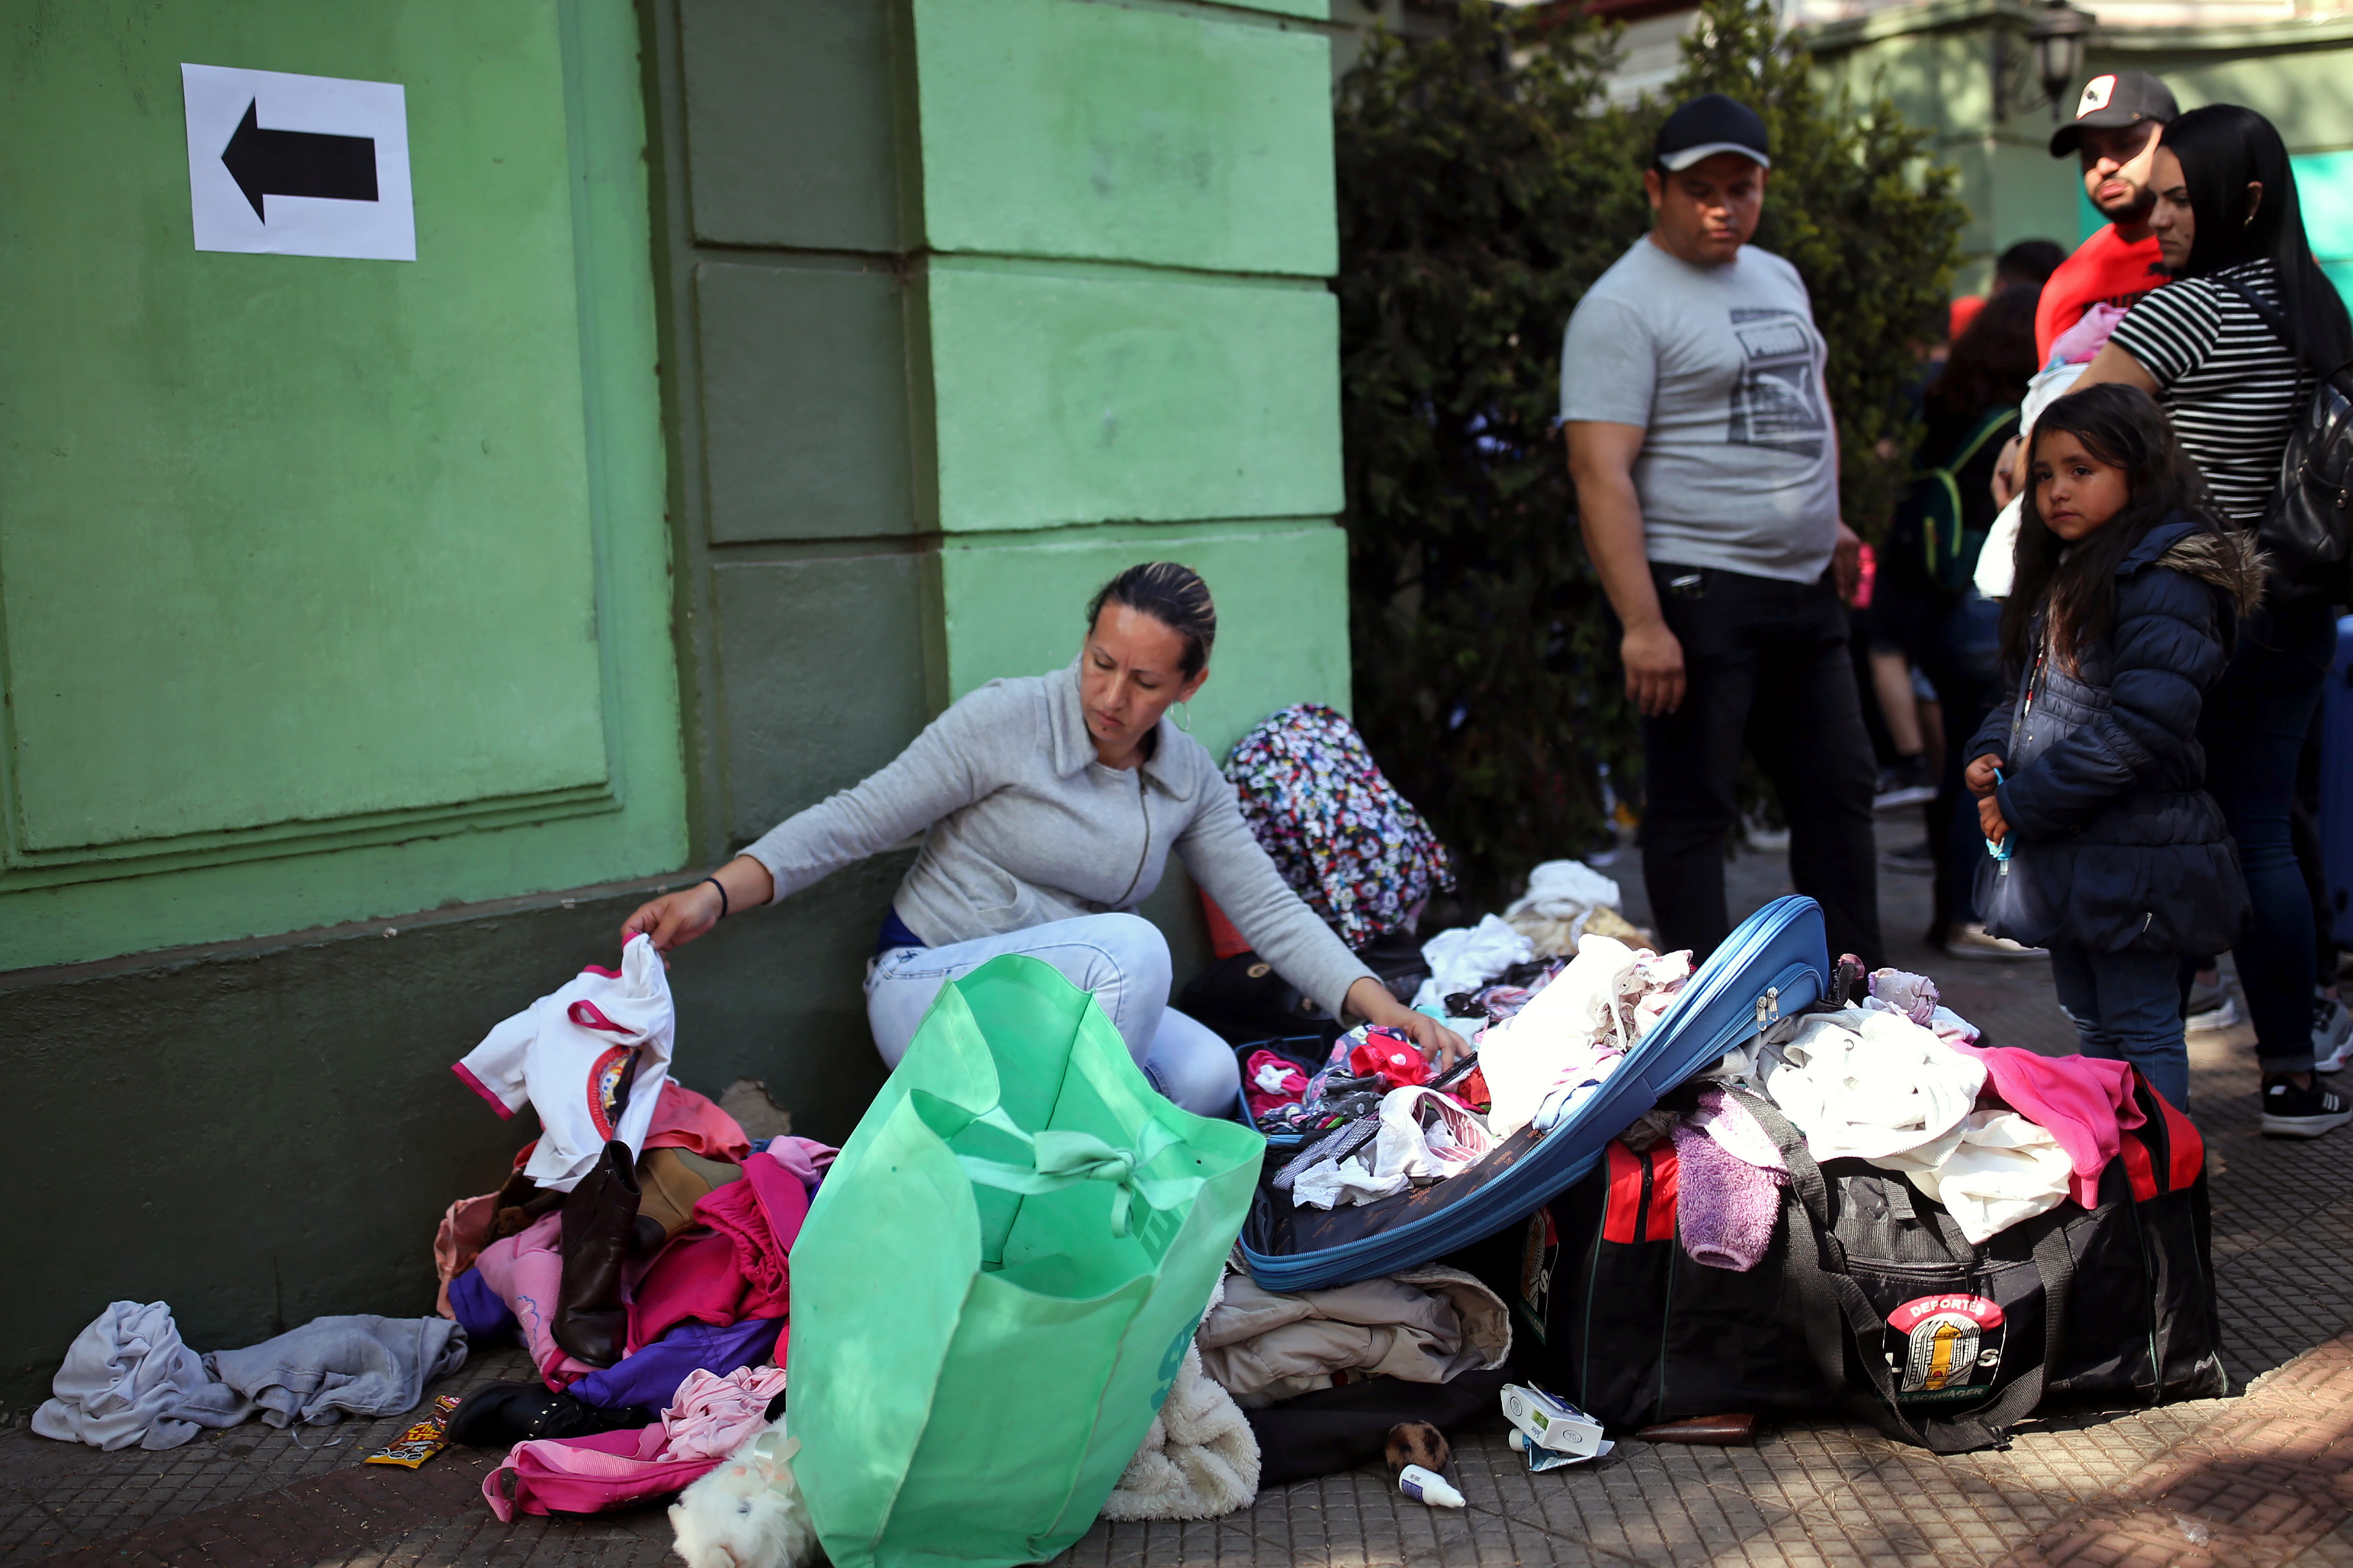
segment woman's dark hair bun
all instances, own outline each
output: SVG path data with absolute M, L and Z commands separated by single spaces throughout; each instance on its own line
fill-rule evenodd
M 1217 633 L 1217 617 L 1208 587 L 1202 578 L 1188 567 L 1171 562 L 1155 562 L 1130 566 L 1113 578 L 1092 599 L 1087 611 L 1087 625 L 1091 633 L 1106 604 L 1115 604 L 1153 617 L 1178 635 L 1185 644 L 1181 672 L 1189 679 L 1207 664 Z

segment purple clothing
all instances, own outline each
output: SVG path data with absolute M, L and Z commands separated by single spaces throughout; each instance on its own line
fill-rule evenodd
M 521 1326 L 514 1313 L 483 1279 L 478 1268 L 470 1267 L 448 1282 L 448 1296 L 452 1314 L 473 1343 L 485 1344 L 515 1334 Z
M 722 1375 L 773 1358 L 783 1320 L 754 1319 L 723 1328 L 697 1322 L 684 1323 L 607 1369 L 595 1372 L 571 1384 L 564 1392 L 590 1405 L 605 1408 L 638 1406 L 658 1409 L 668 1406 L 680 1384 L 696 1369 Z

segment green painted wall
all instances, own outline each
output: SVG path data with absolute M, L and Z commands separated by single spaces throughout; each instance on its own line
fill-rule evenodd
M 959 696 L 999 674 L 1044 671 L 1067 663 L 1078 653 L 1086 599 L 1143 549 L 1193 567 L 1208 582 L 1219 613 L 1219 637 L 1211 660 L 1212 678 L 1188 707 L 1194 736 L 1219 756 L 1273 707 L 1301 701 L 1347 707 L 1350 694 L 1344 538 L 1325 519 L 1197 523 L 1169 528 L 1111 527 L 1050 535 L 960 538 L 942 549 L 951 691 Z
M 280 1 L 153 14 L 124 3 L 78 5 L 10 35 L 0 125 L 0 289 L 43 307 L 0 313 L 0 392 L 13 436 L 0 449 L 0 570 L 10 733 L 0 752 L 0 934 L 16 965 L 69 962 L 644 874 L 675 866 L 682 850 L 675 682 L 664 626 L 666 552 L 633 21 L 623 0 L 504 8 L 413 0 L 353 13 Z M 406 84 L 419 256 L 413 264 L 193 250 L 178 63 L 185 59 Z
M 929 296 L 934 395 L 937 403 L 940 524 L 947 530 L 1035 528 L 1108 520 L 1172 521 L 1210 517 L 1335 513 L 1341 504 L 1336 300 L 1324 289 L 1140 271 L 1126 276 L 940 259 L 931 268 Z
M 431 805 L 429 769 L 385 811 L 230 829 L 146 856 L 135 875 L 10 862 L 0 875 L 0 929 L 19 961 L 137 956 L 0 973 L 0 1005 L 42 1142 L 23 1149 L 28 1202 L 120 1215 L 106 1236 L 60 1238 L 0 1309 L 0 1402 L 36 1398 L 67 1339 L 110 1298 L 167 1299 L 199 1347 L 243 1344 L 322 1311 L 424 1310 L 433 1223 L 451 1199 L 491 1186 L 526 1128 L 497 1122 L 446 1070 L 489 1026 L 612 950 L 628 910 L 886 760 L 948 700 L 989 677 L 1056 668 L 1073 654 L 1084 597 L 1127 562 L 1173 555 L 1210 578 L 1224 624 L 1212 681 L 1191 710 L 1195 732 L 1215 749 L 1274 706 L 1348 699 L 1334 331 L 1328 85 L 1321 0 L 1134 5 L 1007 0 L 1002 13 L 937 0 L 590 0 L 485 10 L 404 0 L 334 34 L 306 7 L 266 58 L 194 49 L 194 59 L 395 78 L 363 45 L 408 50 L 411 123 L 452 82 L 479 93 L 501 61 L 531 79 L 418 155 L 420 273 L 452 239 L 440 189 L 506 152 L 491 132 L 535 102 L 564 107 L 573 271 L 531 307 L 560 337 L 559 295 L 575 300 L 570 388 L 526 403 L 547 444 L 559 405 L 578 411 L 576 474 L 502 501 L 586 554 L 586 581 L 516 580 L 443 510 L 398 532 L 398 501 L 505 479 L 498 442 L 445 429 L 420 461 L 352 503 L 377 526 L 338 545 L 385 626 L 483 601 L 593 645 L 603 777 Z M 860 966 L 908 854 L 847 869 L 777 909 L 743 914 L 676 957 L 679 1079 L 707 1092 L 757 1077 L 809 1134 L 845 1137 L 882 1077 L 864 1024 Z M 537 703 L 502 725 L 453 666 L 487 633 L 473 622 L 426 651 L 472 742 L 448 758 L 451 770 L 563 761 L 537 740 L 574 694 L 522 660 Z M 141 156 L 123 185 L 165 214 L 185 206 L 175 74 Z M 508 398 L 498 379 L 564 358 L 546 342 L 498 356 L 448 400 L 388 378 L 377 405 L 454 408 Z M 239 5 L 194 1 L 77 68 L 102 83 L 203 17 L 243 17 Z M 1174 874 L 1146 904 L 1187 975 L 1207 954 L 1194 892 Z M 473 209 L 461 226 L 532 219 L 550 247 L 547 191 Z M 92 1124 L 146 1153 L 95 1181 L 83 1146 Z M 439 600 L 407 590 L 389 568 L 431 539 Z M 363 271 L 375 264 L 227 256 L 205 265 Z M 342 654 L 270 679 L 332 683 L 360 664 Z M 328 715 L 336 734 L 367 739 L 364 691 Z M 301 787 L 353 789 L 368 770 L 342 758 Z M 448 16 L 480 49 L 430 56 Z M 0 117 L 33 78 L 11 54 Z M 37 146 L 19 140 L 0 177 L 18 184 Z M 269 633 L 301 659 L 310 631 L 291 621 Z M 337 450 L 331 428 L 296 457 L 317 465 Z M 588 514 L 561 533 L 564 483 Z M 20 225 L 0 207 L 0 268 Z
M 926 238 L 934 249 L 1143 261 L 1226 271 L 1328 275 L 1336 268 L 1328 47 L 1319 34 L 1241 25 L 1205 14 L 1176 14 L 1064 0 L 914 0 Z

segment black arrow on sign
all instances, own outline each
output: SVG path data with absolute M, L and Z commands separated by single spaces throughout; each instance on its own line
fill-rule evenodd
M 220 159 L 261 220 L 266 223 L 265 195 L 298 196 L 367 202 L 378 200 L 375 143 L 372 138 L 262 129 L 257 123 L 258 99 L 250 104 Z

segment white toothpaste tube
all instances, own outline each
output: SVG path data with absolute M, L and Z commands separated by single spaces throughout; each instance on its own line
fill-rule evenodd
M 1533 1445 L 1582 1458 L 1591 1458 L 1600 1451 L 1602 1426 L 1587 1414 L 1540 1389 L 1506 1384 L 1500 1392 L 1503 1415 Z
M 1467 1504 L 1461 1494 L 1442 1477 L 1420 1466 L 1409 1464 L 1399 1472 L 1398 1489 L 1407 1496 L 1428 1506 L 1452 1508 L 1463 1508 Z

